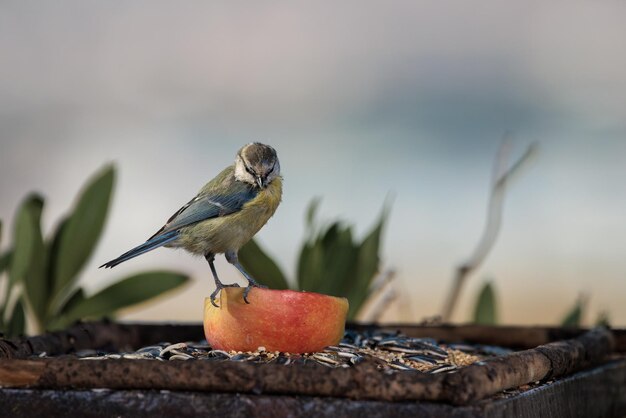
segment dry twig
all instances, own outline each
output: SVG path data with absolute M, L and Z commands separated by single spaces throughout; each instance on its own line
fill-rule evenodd
M 502 209 L 506 185 L 522 166 L 536 151 L 537 147 L 535 143 L 531 144 L 524 153 L 507 171 L 505 167 L 510 147 L 510 135 L 507 134 L 498 153 L 495 161 L 492 187 L 489 202 L 486 222 L 482 237 L 470 258 L 456 269 L 452 287 L 445 303 L 442 313 L 443 322 L 450 322 L 462 288 L 468 276 L 478 268 L 484 260 L 493 246 L 497 237 L 500 228 L 502 216 Z

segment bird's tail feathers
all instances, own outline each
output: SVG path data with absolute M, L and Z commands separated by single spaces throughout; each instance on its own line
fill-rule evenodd
M 162 246 L 175 240 L 178 238 L 178 231 L 172 231 L 153 238 L 138 246 L 128 251 L 117 258 L 106 263 L 99 267 L 112 268 L 123 262 L 145 253 Z

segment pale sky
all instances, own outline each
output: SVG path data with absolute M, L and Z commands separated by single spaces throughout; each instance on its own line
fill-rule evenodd
M 297 5 L 291 2 L 238 5 L 227 2 L 60 2 L 3 1 L 0 7 L 0 219 L 10 223 L 20 199 L 33 189 L 47 196 L 46 230 L 67 210 L 85 179 L 109 161 L 118 167 L 118 181 L 105 234 L 82 278 L 91 291 L 129 273 L 154 268 L 178 269 L 192 274 L 195 283 L 176 295 L 122 317 L 135 320 L 201 320 L 203 297 L 213 289 L 207 264 L 182 252 L 160 249 L 106 272 L 96 267 L 146 239 L 210 178 L 231 162 L 239 146 L 256 139 L 277 148 L 285 179 L 284 200 L 275 216 L 258 237 L 291 276 L 303 234 L 303 211 L 312 197 L 323 196 L 322 219 L 340 218 L 353 222 L 361 234 L 370 228 L 390 192 L 395 197 L 383 248 L 384 267 L 395 269 L 400 297 L 387 312 L 385 320 L 416 321 L 439 312 L 455 266 L 470 254 L 483 228 L 493 156 L 506 129 L 516 132 L 516 156 L 531 142 L 539 142 L 540 152 L 508 189 L 502 228 L 496 247 L 466 289 L 454 319 L 467 320 L 475 293 L 485 277 L 494 280 L 504 323 L 556 323 L 583 291 L 590 295 L 589 323 L 601 309 L 609 311 L 614 323 L 626 325 L 626 222 L 626 24 L 626 3 L 457 1 L 325 2 Z M 225 282 L 240 278 L 236 270 L 220 260 L 217 266 Z

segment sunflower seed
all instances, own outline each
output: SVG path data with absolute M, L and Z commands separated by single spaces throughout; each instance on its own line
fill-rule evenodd
M 312 358 L 316 360 L 320 363 L 324 364 L 339 365 L 340 363 L 334 358 L 328 355 L 326 355 L 322 353 L 316 353 L 311 356 Z
M 172 355 L 169 359 L 170 361 L 177 360 L 186 360 L 194 358 L 192 357 L 194 356 L 183 354 L 174 354 L 176 355 Z
M 187 346 L 187 344 L 183 342 L 182 343 L 178 343 L 170 345 L 164 348 L 161 353 L 160 356 L 163 357 L 169 352 L 173 350 L 186 348 Z
M 440 366 L 439 366 L 430 370 L 429 372 L 433 374 L 444 372 L 453 371 L 451 370 L 456 370 L 458 367 L 454 365 L 445 364 Z
M 159 357 L 164 349 L 160 346 L 156 345 L 152 346 L 149 346 L 141 348 L 134 353 L 141 354 L 147 353 L 155 357 Z
M 389 366 L 394 369 L 401 370 L 416 370 L 411 367 L 405 364 L 401 363 L 397 361 L 392 361 L 394 362 L 389 363 Z
M 438 364 L 438 360 L 431 357 L 422 355 L 411 355 L 403 358 L 413 361 L 414 361 L 425 364 L 433 365 Z

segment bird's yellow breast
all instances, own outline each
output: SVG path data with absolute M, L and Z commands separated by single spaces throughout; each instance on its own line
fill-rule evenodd
M 245 203 L 240 211 L 225 216 L 209 219 L 181 229 L 178 245 L 193 253 L 204 255 L 208 253 L 216 254 L 231 251 L 236 251 L 251 239 L 265 224 L 275 212 L 281 201 L 282 195 L 282 179 L 278 176 L 265 188 L 260 190 L 253 199 Z

